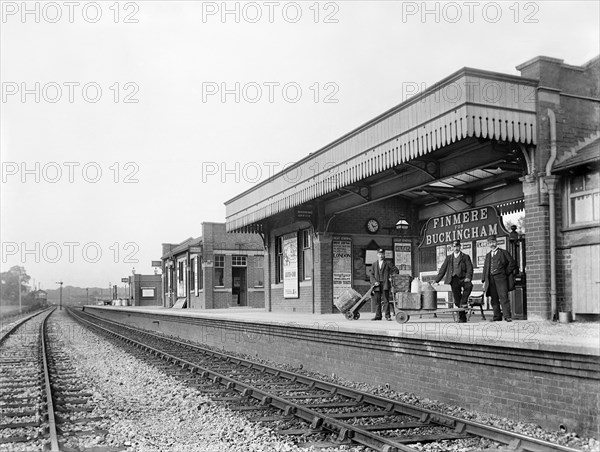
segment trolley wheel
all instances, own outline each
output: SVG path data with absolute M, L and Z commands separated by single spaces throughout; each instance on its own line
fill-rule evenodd
M 356 320 L 358 320 L 360 318 L 360 314 L 361 313 L 358 312 L 354 313 L 353 319 Z
M 398 311 L 396 314 L 396 321 L 399 323 L 405 323 L 410 319 L 410 315 L 403 311 Z
M 354 318 L 354 313 L 350 311 L 348 311 L 344 313 L 345 317 L 349 320 L 353 320 Z

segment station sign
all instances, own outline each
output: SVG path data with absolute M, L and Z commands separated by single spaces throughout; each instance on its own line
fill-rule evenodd
M 425 247 L 443 245 L 448 245 L 457 240 L 468 242 L 487 238 L 492 235 L 507 235 L 508 231 L 504 228 L 501 217 L 493 206 L 487 206 L 430 218 L 427 222 L 425 226 L 422 240 L 419 247 Z
M 162 267 L 162 261 L 158 260 L 159 261 L 151 261 L 151 266 L 154 267 Z
M 297 207 L 295 210 L 295 215 L 296 221 L 299 221 L 306 220 L 313 221 L 312 220 L 314 213 L 312 206 L 307 206 L 305 207 Z

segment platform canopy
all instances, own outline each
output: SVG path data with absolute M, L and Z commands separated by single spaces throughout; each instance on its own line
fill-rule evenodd
M 225 203 L 227 231 L 260 230 L 261 220 L 335 191 L 463 140 L 472 138 L 530 145 L 536 143 L 536 80 L 468 68 L 464 68 L 417 95 L 377 117 L 279 173 Z

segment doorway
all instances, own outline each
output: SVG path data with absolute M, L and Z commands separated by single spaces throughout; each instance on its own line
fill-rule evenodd
M 232 267 L 232 306 L 247 306 L 247 267 Z

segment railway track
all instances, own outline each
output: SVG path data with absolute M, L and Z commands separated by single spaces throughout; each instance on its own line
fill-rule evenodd
M 268 423 L 283 435 L 301 436 L 308 444 L 324 446 L 338 446 L 342 444 L 358 444 L 380 451 L 415 451 L 411 445 L 436 442 L 483 438 L 496 450 L 498 443 L 515 450 L 532 451 L 576 451 L 571 448 L 389 399 L 295 373 L 271 367 L 197 345 L 139 330 L 90 315 L 84 312 L 69 310 L 70 314 L 83 323 L 108 337 L 120 340 L 123 344 L 148 361 L 179 377 L 214 400 L 228 404 L 232 409 L 246 413 L 250 421 Z M 486 448 L 479 445 L 476 450 Z
M 81 379 L 61 348 L 60 327 L 51 317 L 56 309 L 50 309 L 24 319 L 8 330 L 2 332 L 0 339 L 0 448 L 4 450 L 49 450 L 54 452 L 83 451 L 90 448 L 101 446 L 104 452 L 125 451 L 125 447 L 107 447 L 97 440 L 106 432 L 99 427 L 106 420 L 96 410 L 92 397 L 81 384 Z

